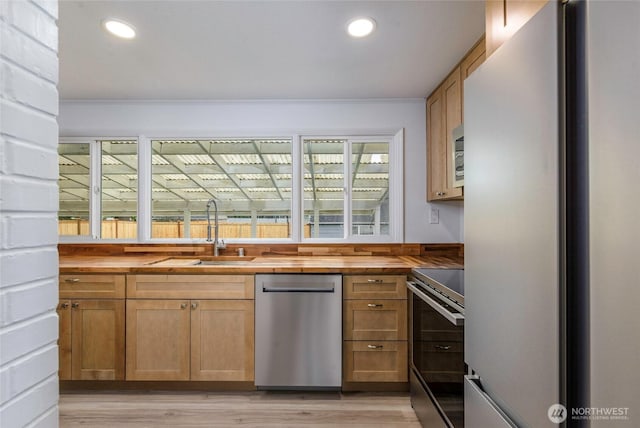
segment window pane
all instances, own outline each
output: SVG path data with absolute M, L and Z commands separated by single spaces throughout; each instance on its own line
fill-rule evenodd
M 304 157 L 304 236 L 315 238 L 344 238 L 344 233 L 344 145 L 347 140 L 335 139 L 305 139 L 303 147 Z
M 102 192 L 102 208 L 101 219 L 102 229 L 101 239 L 137 239 L 137 187 L 138 183 L 137 168 L 137 141 L 101 141 L 101 152 L 102 174 L 101 184 Z
M 59 205 L 58 222 L 59 235 L 74 236 L 81 235 L 85 236 L 90 235 L 89 224 L 89 218 L 90 202 L 89 198 L 90 176 L 90 143 L 60 143 L 58 148 L 59 156 Z
M 389 234 L 389 144 L 385 142 L 353 142 L 352 148 L 352 235 L 362 235 L 377 236 Z
M 152 140 L 152 238 L 207 238 L 206 202 L 213 197 L 217 202 L 220 222 L 219 235 L 221 239 L 246 238 L 290 238 L 291 232 L 292 158 L 291 151 L 291 139 L 205 139 L 201 140 Z

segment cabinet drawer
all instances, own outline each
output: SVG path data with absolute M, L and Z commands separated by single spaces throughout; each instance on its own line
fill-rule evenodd
M 59 294 L 60 298 L 125 298 L 125 275 L 103 275 L 83 274 L 77 275 L 69 274 L 59 275 Z
M 127 275 L 127 298 L 183 299 L 254 299 L 254 275 Z
M 406 341 L 344 341 L 343 348 L 343 374 L 345 382 L 408 382 L 408 358 Z
M 368 299 L 366 300 L 345 300 L 343 308 L 343 336 L 344 340 L 407 340 L 407 304 L 406 300 L 382 300 Z
M 406 275 L 368 275 L 366 276 L 344 276 L 344 284 L 343 295 L 345 299 L 406 299 L 407 294 L 406 287 Z

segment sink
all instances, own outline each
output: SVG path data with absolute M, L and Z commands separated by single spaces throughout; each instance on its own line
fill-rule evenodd
M 249 264 L 252 262 L 252 258 L 247 259 L 249 260 L 201 260 L 196 263 L 193 264 L 195 265 L 210 266 L 221 265 L 244 265 Z
M 150 263 L 154 266 L 170 267 L 193 266 L 221 266 L 246 265 L 251 263 L 255 257 L 226 256 L 210 257 L 205 256 L 197 258 L 191 257 L 172 257 L 158 262 Z

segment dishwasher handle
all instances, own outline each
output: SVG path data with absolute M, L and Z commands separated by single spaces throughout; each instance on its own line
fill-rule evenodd
M 314 286 L 295 287 L 291 287 L 289 284 L 287 287 L 267 286 L 263 286 L 262 289 L 263 292 L 292 293 L 335 293 L 335 288 L 332 284 L 331 288 L 319 286 L 313 287 Z

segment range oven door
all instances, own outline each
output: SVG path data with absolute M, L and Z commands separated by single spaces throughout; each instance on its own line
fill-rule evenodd
M 448 317 L 442 314 L 447 308 L 434 308 L 438 303 L 437 298 L 426 300 L 422 299 L 423 289 L 418 295 L 410 285 L 411 305 L 410 309 L 411 319 L 411 355 L 412 375 L 411 384 L 412 404 L 423 426 L 432 426 L 432 421 L 423 419 L 420 413 L 426 396 L 430 399 L 440 415 L 440 422 L 449 427 L 464 427 L 464 377 L 465 373 L 464 352 L 464 329 L 463 325 L 464 315 Z M 415 286 L 415 281 L 407 284 Z M 426 415 L 432 412 L 422 412 Z

